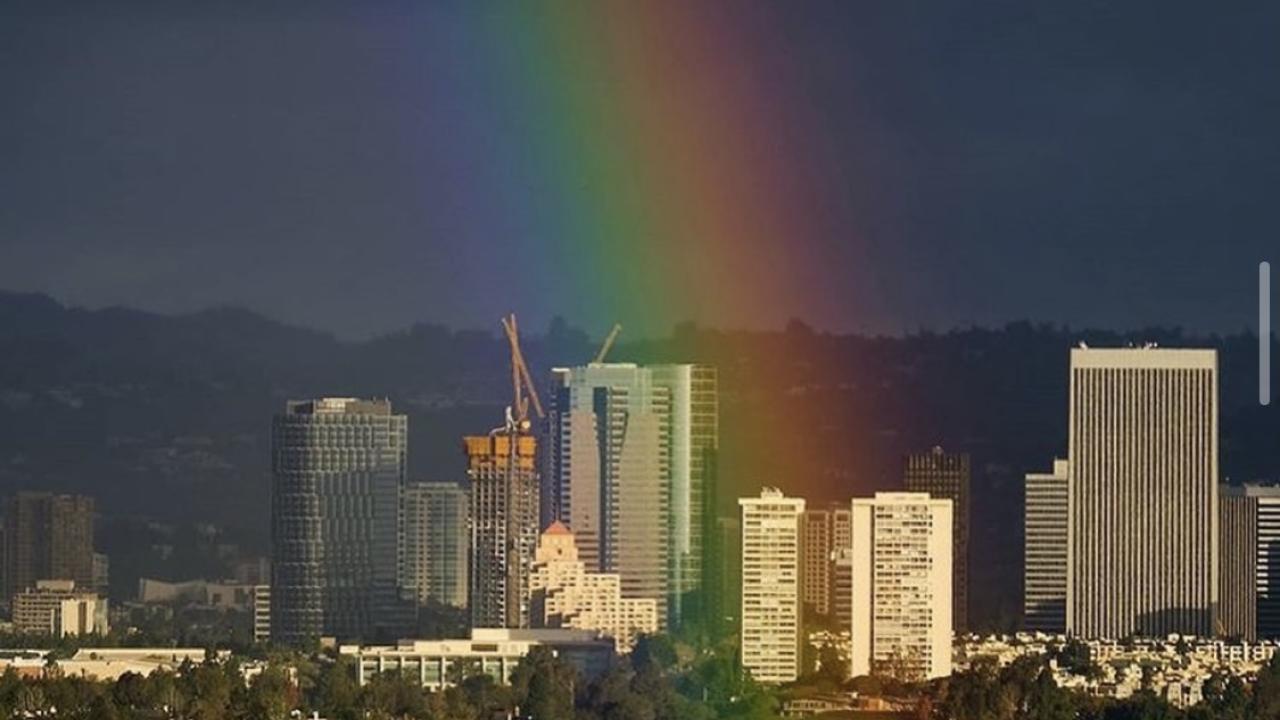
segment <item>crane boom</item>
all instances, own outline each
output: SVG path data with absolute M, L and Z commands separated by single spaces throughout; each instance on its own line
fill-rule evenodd
M 538 417 L 543 418 L 545 414 L 520 347 L 516 316 L 513 312 L 507 317 L 501 319 L 501 323 L 510 345 L 511 351 L 512 377 L 514 403 L 513 408 L 517 420 L 522 423 L 528 420 L 528 410 L 531 399 Z
M 597 354 L 592 362 L 595 364 L 603 363 L 608 353 L 614 344 L 622 328 L 622 324 L 615 323 L 603 343 Z

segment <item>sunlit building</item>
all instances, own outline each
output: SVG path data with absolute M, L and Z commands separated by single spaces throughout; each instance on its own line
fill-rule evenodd
M 656 633 L 659 627 L 657 601 L 651 598 L 629 598 L 623 596 L 620 577 L 614 573 L 588 572 L 578 555 L 573 533 L 556 520 L 541 536 L 530 581 L 532 596 L 531 624 L 535 627 L 558 627 L 597 631 L 603 636 L 614 639 L 620 652 L 629 652 L 639 635 Z
M 953 515 L 953 534 L 951 545 L 953 553 L 952 570 L 953 603 L 952 616 L 956 632 L 965 632 L 968 627 L 968 561 L 970 506 L 970 457 L 966 454 L 946 453 L 942 447 L 935 446 L 929 452 L 909 455 L 904 460 L 903 478 L 905 491 L 927 493 L 935 499 L 948 499 L 952 501 Z
M 794 681 L 801 673 L 801 545 L 802 517 L 805 507 L 804 499 L 786 497 L 777 489 L 765 488 L 758 497 L 739 498 L 741 525 L 741 664 L 757 682 L 782 683 Z
M 473 628 L 528 628 L 530 623 L 530 590 L 529 583 L 539 532 L 539 475 L 536 463 L 537 439 L 521 430 L 510 427 L 484 436 L 464 437 L 468 477 L 471 483 L 471 546 L 468 602 Z
M 852 555 L 851 559 L 852 615 L 852 654 L 851 673 L 854 677 L 874 674 L 885 675 L 909 682 L 951 675 L 952 603 L 951 540 L 953 536 L 952 501 L 932 498 L 926 493 L 881 493 L 872 498 L 855 498 L 852 502 Z
M 656 599 L 664 626 L 679 624 L 686 599 L 701 589 L 707 534 L 713 526 L 705 512 L 714 512 L 715 455 L 718 444 L 718 413 L 715 369 L 691 364 L 643 366 L 627 363 L 594 363 L 586 366 L 554 369 L 548 428 L 549 438 L 543 520 L 564 522 L 577 537 L 580 556 L 589 569 L 620 574 L 626 595 Z
M 1066 616 L 1068 633 L 1083 638 L 1216 634 L 1219 595 L 1218 514 L 1218 379 L 1216 350 L 1140 348 L 1070 350 L 1069 434 L 1070 541 Z

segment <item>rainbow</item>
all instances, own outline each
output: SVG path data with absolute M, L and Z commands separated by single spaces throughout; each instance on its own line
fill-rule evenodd
M 634 333 L 667 333 L 673 319 L 777 327 L 799 312 L 793 301 L 813 291 L 811 280 L 799 275 L 797 258 L 815 232 L 813 200 L 803 163 L 808 146 L 788 111 L 804 103 L 788 95 L 791 84 L 780 65 L 756 61 L 755 49 L 770 21 L 762 9 L 702 3 L 558 3 L 507 4 L 474 11 L 490 89 L 498 93 L 488 107 L 501 114 L 508 141 L 496 144 L 489 161 L 505 181 L 517 178 L 537 187 L 508 190 L 496 212 L 511 213 L 510 226 L 529 233 L 542 258 L 530 277 L 557 279 L 536 290 L 554 294 L 554 304 L 594 331 L 619 320 Z

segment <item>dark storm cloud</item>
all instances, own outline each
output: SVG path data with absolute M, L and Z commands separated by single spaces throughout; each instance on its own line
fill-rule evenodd
M 1280 248 L 1272 199 L 1280 185 L 1280 42 L 1280 7 L 1274 4 L 1110 3 L 841 3 L 790 3 L 759 14 L 771 26 L 757 51 L 805 100 L 787 112 L 813 149 L 806 161 L 824 236 L 807 238 L 821 290 L 790 308 L 824 326 L 896 330 L 1028 318 L 1112 326 L 1161 323 L 1236 330 L 1250 321 L 1253 264 Z M 486 203 L 483 183 L 461 186 L 452 180 L 484 146 L 483 128 L 461 126 L 487 89 L 471 77 L 459 5 L 131 3 L 9 3 L 0 10 L 0 288 L 43 291 L 87 305 L 126 304 L 172 312 L 230 303 L 346 334 L 365 335 L 421 319 L 485 326 L 510 302 L 502 287 L 531 285 L 526 278 L 485 275 L 483 239 L 505 237 L 518 258 L 538 256 Z M 536 319 L 575 309 L 520 297 Z M 750 318 L 709 318 L 740 325 Z

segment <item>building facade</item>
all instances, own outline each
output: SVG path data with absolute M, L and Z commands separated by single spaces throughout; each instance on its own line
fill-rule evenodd
M 803 499 L 786 497 L 777 489 L 765 488 L 758 497 L 739 498 L 741 533 L 741 664 L 757 682 L 782 683 L 794 681 L 801 673 L 801 535 L 805 503 Z
M 1257 556 L 1256 567 L 1256 615 L 1257 637 L 1265 639 L 1280 639 L 1280 498 L 1276 494 L 1275 486 L 1264 489 L 1256 485 L 1257 518 L 1256 545 Z
M 627 598 L 623 596 L 620 576 L 616 574 L 588 572 L 579 558 L 573 534 L 566 526 L 556 521 L 541 535 L 530 580 L 532 596 L 532 623 L 534 627 L 567 628 L 596 631 L 601 635 L 613 639 L 619 652 L 629 652 L 640 635 L 657 633 L 659 627 L 657 601 L 651 598 Z
M 34 587 L 30 587 L 15 595 L 12 603 L 14 627 L 19 633 L 34 635 L 49 635 L 57 637 L 97 634 L 104 635 L 109 631 L 107 601 L 91 591 L 79 590 L 73 580 L 38 580 Z
M 1219 585 L 1218 528 L 1218 390 L 1216 351 L 1145 347 L 1124 349 L 1073 349 L 1070 356 L 1069 429 L 1070 544 L 1068 558 L 1067 631 L 1082 638 L 1120 638 L 1132 635 L 1161 636 L 1172 634 L 1212 635 L 1216 632 Z
M 418 604 L 436 603 L 460 608 L 466 607 L 469 582 L 470 490 L 456 483 L 446 482 L 420 482 L 407 485 L 404 497 L 404 538 L 405 586 L 413 590 Z
M 303 643 L 322 636 L 369 639 L 399 636 L 411 620 L 401 602 L 400 505 L 405 476 L 407 445 L 407 417 L 393 413 L 390 401 L 347 398 L 324 398 L 289 402 L 284 413 L 276 416 L 273 424 L 272 555 L 271 610 L 273 640 L 286 643 Z
M 881 493 L 870 499 L 856 498 L 852 501 L 852 677 L 881 673 L 902 680 L 925 680 L 951 674 L 952 607 L 952 501 L 932 498 L 926 493 Z
M 1219 627 L 1228 637 L 1238 637 L 1248 641 L 1275 638 L 1280 632 L 1277 622 L 1280 618 L 1277 606 L 1280 601 L 1280 527 L 1280 487 L 1250 484 L 1242 486 L 1221 485 L 1219 496 L 1219 514 L 1220 594 Z
M 487 675 L 499 684 L 509 684 L 514 670 L 531 649 L 538 646 L 550 647 L 557 656 L 570 664 L 587 680 L 597 677 L 611 666 L 614 644 L 586 631 L 558 629 L 514 629 L 476 628 L 468 639 L 424 640 L 405 641 L 393 646 L 342 646 L 338 654 L 352 659 L 358 684 L 362 686 L 375 676 L 390 672 L 412 679 L 428 690 L 435 691 L 453 686 L 476 674 Z
M 1069 493 L 1068 463 L 1064 460 L 1054 460 L 1052 473 L 1029 473 L 1025 476 L 1024 515 L 1024 583 L 1023 626 L 1026 630 L 1058 634 L 1066 631 L 1067 570 L 1069 523 L 1068 513 Z
M 29 588 L 34 588 L 39 580 L 72 580 L 81 588 L 95 588 L 94 559 L 94 499 L 85 496 L 22 491 L 9 498 L 5 507 L 3 566 L 4 594 L 6 600 Z
M 803 525 L 802 559 L 802 601 L 806 612 L 812 612 L 824 616 L 829 614 L 832 594 L 831 581 L 832 554 L 833 550 L 831 512 L 824 509 L 807 509 L 804 514 Z
M 506 427 L 485 436 L 464 437 L 468 477 L 471 483 L 470 561 L 468 603 L 473 628 L 528 628 L 530 624 L 530 593 L 529 582 L 539 534 L 539 475 L 536 460 L 537 440 L 517 425 L 509 422 Z
M 903 479 L 906 491 L 927 493 L 933 498 L 951 500 L 953 509 L 952 567 L 953 577 L 953 624 L 957 632 L 965 632 L 968 628 L 968 558 L 970 515 L 970 457 L 966 454 L 951 454 L 936 446 L 926 453 L 908 455 L 904 461 Z
M 714 368 L 686 364 L 643 367 L 627 363 L 595 363 L 584 366 L 554 369 L 549 423 L 544 523 L 558 520 L 572 529 L 587 568 L 621 575 L 627 596 L 657 599 L 665 627 L 680 623 L 687 602 L 700 591 L 711 523 L 705 513 L 714 512 L 716 454 L 718 447 L 717 377 Z

